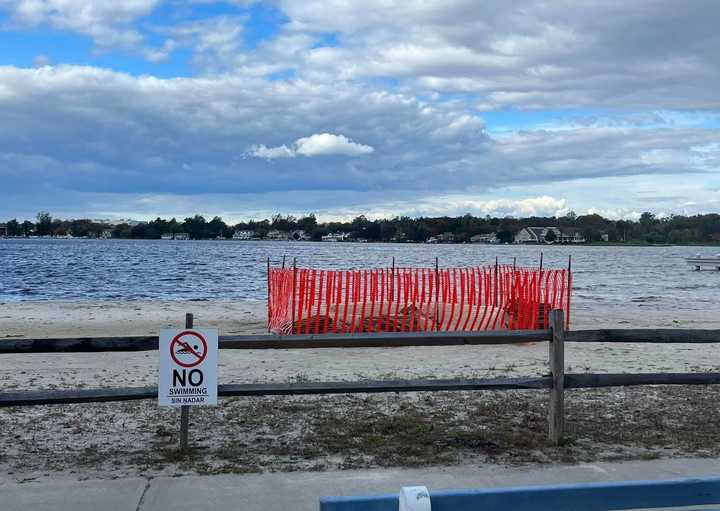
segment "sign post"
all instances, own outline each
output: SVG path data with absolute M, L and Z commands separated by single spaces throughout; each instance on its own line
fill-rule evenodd
M 187 453 L 188 448 L 189 426 L 189 417 L 190 409 L 189 405 L 181 405 L 180 428 L 180 450 L 183 454 Z M 186 313 L 185 326 L 186 329 L 191 329 L 194 325 L 194 317 L 192 313 Z
M 217 329 L 193 329 L 193 314 L 186 314 L 186 328 L 181 330 L 163 329 L 160 333 L 159 352 L 160 356 L 159 373 L 158 398 L 160 406 L 181 406 L 180 437 L 180 450 L 187 453 L 188 445 L 189 412 L 190 406 L 217 404 L 217 365 L 218 333 Z

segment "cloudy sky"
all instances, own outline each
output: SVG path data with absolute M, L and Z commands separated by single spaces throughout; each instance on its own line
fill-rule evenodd
M 521 215 L 598 212 L 613 217 L 631 217 L 647 209 L 660 214 L 720 211 L 720 2 L 715 0 L 598 0 L 594 1 L 474 0 L 281 0 L 269 2 L 195 0 L 0 0 L 0 218 L 33 217 L 40 208 L 60 217 L 153 217 L 199 213 L 237 220 L 277 213 L 317 213 L 322 219 L 367 216 L 464 214 Z

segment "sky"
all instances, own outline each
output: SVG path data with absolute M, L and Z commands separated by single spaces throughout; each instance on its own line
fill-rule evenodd
M 613 218 L 636 218 L 645 210 L 661 215 L 720 212 L 720 2 L 715 0 L 555 0 L 278 0 L 269 2 L 193 0 L 0 0 L 0 218 L 33 218 L 40 209 L 62 218 L 126 218 L 183 217 L 197 213 L 233 221 L 267 217 L 273 213 L 301 215 L 313 212 L 322 220 L 368 217 L 463 215 L 520 216 L 598 213 Z

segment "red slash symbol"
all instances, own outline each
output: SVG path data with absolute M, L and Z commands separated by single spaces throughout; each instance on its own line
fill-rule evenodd
M 173 339 L 170 346 L 170 354 L 174 362 L 182 367 L 189 368 L 199 365 L 205 358 L 207 354 L 207 343 L 203 336 L 197 332 L 188 330 L 177 334 Z

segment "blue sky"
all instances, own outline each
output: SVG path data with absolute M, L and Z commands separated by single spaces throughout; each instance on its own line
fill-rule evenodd
M 0 53 L 2 64 L 20 67 L 33 67 L 38 56 L 45 56 L 51 64 L 69 64 L 104 67 L 134 75 L 151 75 L 166 78 L 191 76 L 199 70 L 194 68 L 191 62 L 192 49 L 179 49 L 161 61 L 151 62 L 138 53 L 136 48 L 102 48 L 97 46 L 91 37 L 44 23 L 33 26 L 19 25 L 7 11 L 0 11 L 0 24 L 6 28 L 0 32 Z M 242 43 L 243 49 L 251 51 L 264 41 L 271 40 L 289 20 L 281 11 L 269 5 L 253 4 L 246 6 L 235 6 L 220 2 L 179 5 L 175 3 L 160 4 L 146 15 L 136 19 L 133 26 L 142 36 L 148 46 L 161 47 L 165 39 L 160 29 L 187 22 L 209 20 L 224 16 L 241 17 L 243 28 Z
M 316 213 L 322 218 L 441 214 L 554 215 L 571 210 L 631 218 L 648 209 L 659 214 L 689 214 L 719 210 L 720 170 L 720 65 L 717 59 L 719 3 L 708 0 L 649 0 L 561 6 L 533 0 L 476 2 L 285 0 L 271 2 L 129 0 L 125 3 L 82 0 L 0 0 L 0 217 L 32 217 L 40 208 L 62 217 L 152 217 L 201 213 L 236 220 L 278 213 Z

